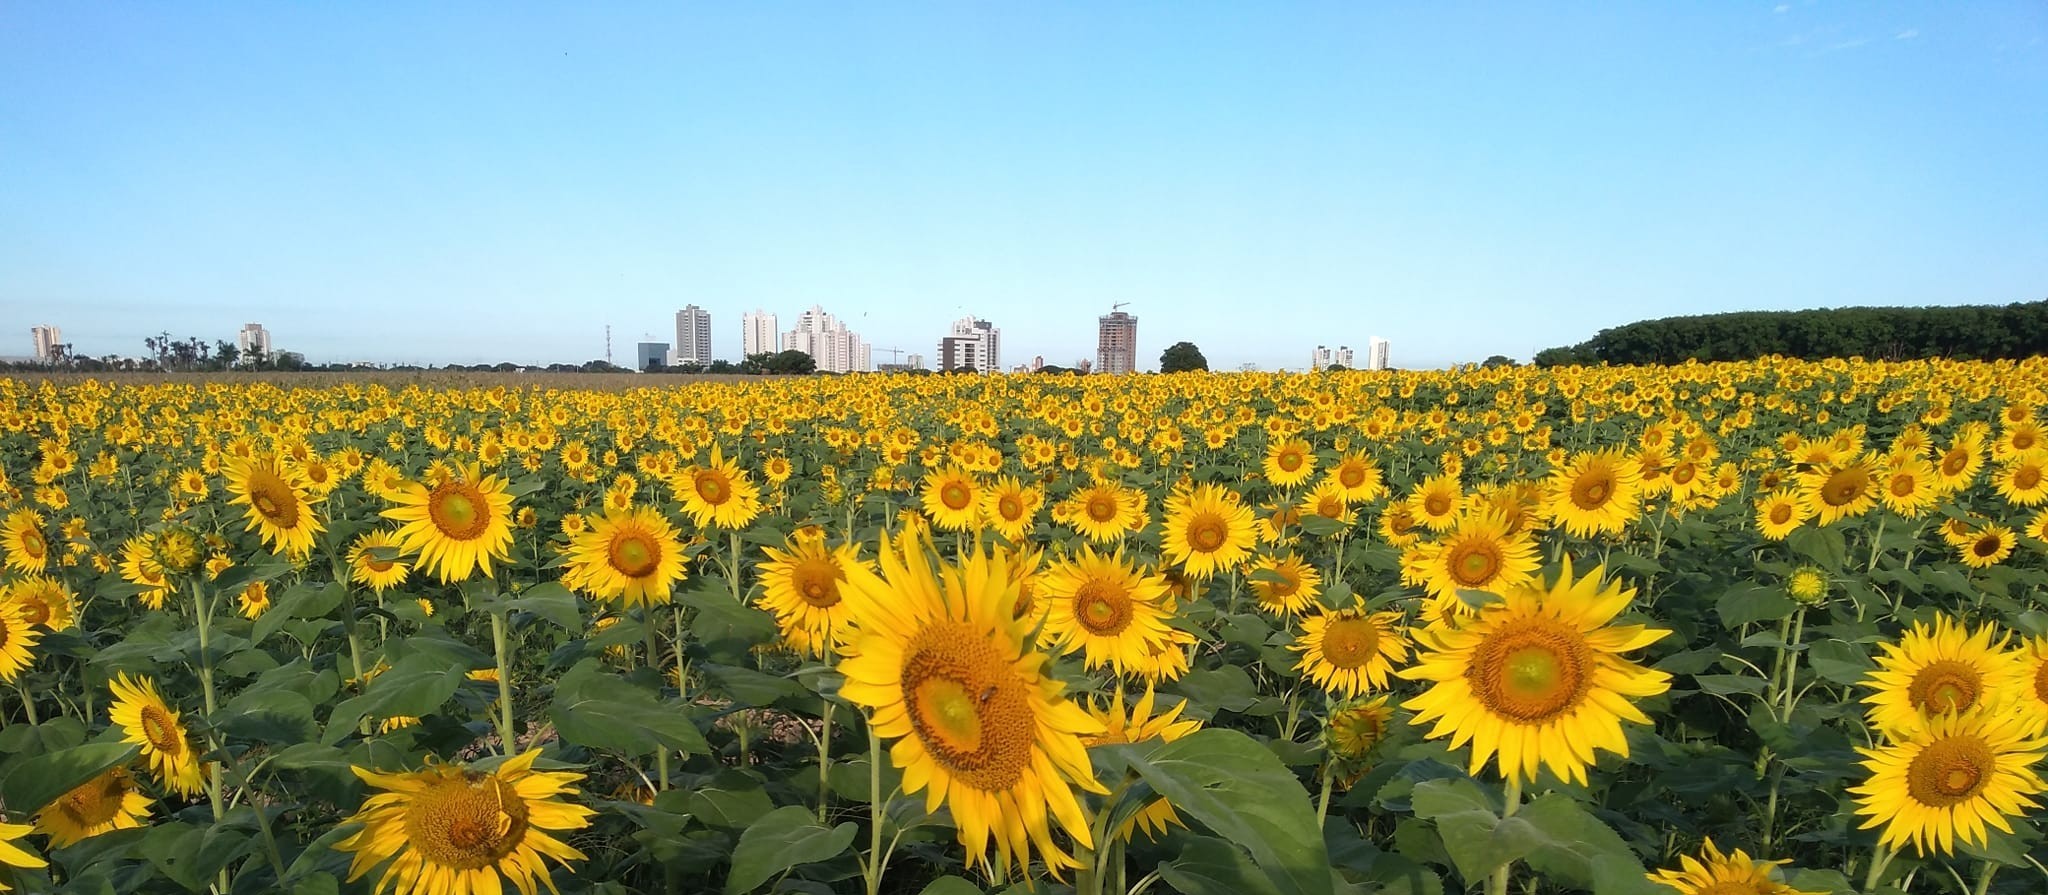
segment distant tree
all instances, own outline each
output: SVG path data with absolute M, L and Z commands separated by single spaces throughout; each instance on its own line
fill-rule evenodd
M 303 371 L 306 367 L 305 359 L 301 353 L 289 351 L 277 352 L 273 364 L 274 368 L 281 371 Z
M 816 360 L 810 354 L 797 350 L 792 349 L 782 351 L 771 356 L 764 363 L 765 372 L 776 374 L 809 374 L 816 371 Z
M 1044 365 L 1037 372 L 1044 375 L 1056 375 L 1073 373 L 1073 371 L 1067 368 L 1055 365 Z
M 1345 372 L 1350 369 L 1344 365 L 1335 363 L 1323 368 L 1323 372 Z
M 738 366 L 729 361 L 721 359 L 714 359 L 707 369 L 707 372 L 717 374 L 731 374 L 739 372 L 743 372 Z
M 685 362 L 668 368 L 669 372 L 684 374 L 694 374 L 701 373 L 706 371 L 705 365 L 697 362 Z
M 1160 372 L 1169 373 L 1200 370 L 1205 371 L 1209 369 L 1208 363 L 1197 346 L 1190 342 L 1182 341 L 1170 346 L 1162 353 L 1160 361 Z
M 587 362 L 580 367 L 581 372 L 592 373 L 604 373 L 627 372 L 626 369 L 604 360 L 592 360 Z
M 1516 361 L 1506 356 L 1497 354 L 1488 357 L 1481 365 L 1482 368 L 1507 367 L 1519 366 Z
M 773 357 L 773 353 L 762 352 L 746 355 L 738 365 L 738 372 L 750 375 L 760 375 L 766 373 L 769 360 Z
M 218 365 L 222 369 L 232 369 L 235 365 L 240 356 L 240 351 L 235 343 L 224 340 L 217 340 L 214 355 Z

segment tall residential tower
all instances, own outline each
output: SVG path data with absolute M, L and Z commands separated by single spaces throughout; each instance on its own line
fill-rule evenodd
M 711 321 L 709 312 L 691 303 L 676 314 L 675 363 L 678 367 L 689 363 L 707 367 L 712 361 L 711 332 Z
M 1138 318 L 1125 312 L 1115 311 L 1099 318 L 1098 351 L 1095 367 L 1096 373 L 1130 373 L 1136 370 L 1136 335 Z
M 743 314 L 743 358 L 758 354 L 772 354 L 781 350 L 778 341 L 778 317 L 773 313 L 758 309 Z

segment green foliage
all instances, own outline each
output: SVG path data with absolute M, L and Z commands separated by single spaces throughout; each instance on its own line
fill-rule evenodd
M 1534 356 L 1538 366 L 1573 364 L 1661 364 L 1745 360 L 1772 355 L 1805 359 L 1848 357 L 1894 360 L 1930 357 L 1965 359 L 2014 359 L 2048 353 L 2048 300 L 1999 306 L 1904 307 L 1861 307 L 1791 311 L 1766 311 L 1660 318 L 1602 330 L 1590 340 L 1574 346 L 1547 349 Z
M 1160 372 L 1167 373 L 1194 371 L 1205 371 L 1209 369 L 1208 362 L 1197 346 L 1190 342 L 1181 341 L 1167 348 L 1162 354 L 1160 360 Z

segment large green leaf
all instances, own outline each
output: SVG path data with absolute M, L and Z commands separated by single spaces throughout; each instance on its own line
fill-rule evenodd
M 1561 793 L 1549 793 L 1535 799 L 1521 809 L 1514 818 L 1531 826 L 1537 834 L 1538 847 L 1527 857 L 1531 867 L 1546 878 L 1560 880 L 1585 888 L 1594 888 L 1596 861 L 1634 862 L 1639 860 L 1619 834 L 1589 813 L 1580 803 Z
M 729 895 L 751 892 L 774 877 L 796 866 L 830 859 L 846 851 L 856 835 L 858 825 L 849 821 L 830 828 L 817 823 L 810 809 L 800 806 L 785 806 L 765 815 L 746 829 L 733 851 L 731 872 L 726 881 L 725 892 Z
M 549 714 L 563 740 L 593 748 L 638 755 L 664 748 L 705 755 L 712 750 L 682 707 L 662 702 L 656 696 L 603 669 L 599 660 L 587 658 L 577 663 L 558 683 Z
M 528 588 L 516 598 L 503 601 L 499 607 L 511 611 L 530 613 L 572 633 L 581 633 L 582 625 L 575 596 L 557 581 L 550 581 Z
M 468 669 L 460 665 L 451 665 L 430 654 L 418 653 L 404 658 L 391 668 L 373 679 L 362 695 L 344 701 L 335 707 L 322 738 L 323 742 L 333 744 L 346 737 L 363 718 L 422 717 L 436 712 L 460 686 Z
M 1130 767 L 1184 816 L 1246 851 L 1279 891 L 1308 895 L 1332 892 L 1331 872 L 1321 829 L 1308 796 L 1295 776 L 1268 750 L 1240 731 L 1211 727 L 1160 747 L 1145 758 L 1131 757 Z
M 1782 619 L 1790 615 L 1796 606 L 1793 600 L 1780 589 L 1756 585 L 1744 585 L 1728 591 L 1716 602 L 1716 609 L 1724 625 L 1734 629 L 1745 624 Z
M 1469 885 L 1484 879 L 1501 865 L 1528 856 L 1538 845 L 1536 833 L 1526 822 L 1501 818 L 1491 795 L 1470 779 L 1430 780 L 1415 786 L 1412 797 L 1415 814 L 1435 824 L 1444 847 L 1460 875 Z
M 277 599 L 272 607 L 261 615 L 252 626 L 250 638 L 252 642 L 260 644 L 290 620 L 326 618 L 339 606 L 345 595 L 345 588 L 340 583 L 330 582 L 323 585 L 299 584 L 286 589 Z
M 70 791 L 109 769 L 126 763 L 139 753 L 141 747 L 126 743 L 89 743 L 37 756 L 20 762 L 0 785 L 0 797 L 11 811 L 24 815 L 33 814 Z
M 1244 851 L 1223 840 L 1211 837 L 1189 836 L 1178 857 L 1156 867 L 1161 879 L 1178 891 L 1190 895 L 1283 895 L 1282 891 L 1250 858 Z

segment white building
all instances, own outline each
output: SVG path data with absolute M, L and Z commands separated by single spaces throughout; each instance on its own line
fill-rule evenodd
M 238 332 L 238 346 L 240 355 L 245 358 L 260 354 L 267 358 L 273 356 L 271 336 L 261 323 L 247 323 Z
M 743 357 L 766 353 L 771 354 L 778 352 L 782 347 L 778 342 L 779 321 L 776 314 L 757 309 L 743 314 Z
M 1341 366 L 1346 369 L 1356 369 L 1353 350 L 1346 346 L 1340 346 L 1334 354 L 1334 364 Z
M 61 333 L 59 327 L 48 325 L 39 325 L 31 328 L 34 359 L 39 362 L 48 363 L 56 361 L 61 341 Z
M 708 366 L 712 360 L 711 333 L 711 321 L 709 312 L 691 303 L 676 314 L 676 338 L 673 361 L 674 365 L 694 364 Z
M 916 370 L 921 370 L 926 369 L 924 355 L 913 353 L 906 355 L 904 363 L 907 369 Z
M 1366 370 L 1386 370 L 1390 368 L 1389 359 L 1390 344 L 1388 340 L 1380 337 L 1373 337 L 1368 341 L 1367 362 Z
M 1333 362 L 1333 352 L 1325 346 L 1318 345 L 1312 352 L 1310 370 L 1321 370 L 1330 366 Z
M 969 316 L 953 322 L 947 335 L 941 339 L 939 346 L 940 367 L 941 371 L 968 370 L 985 373 L 1001 371 L 1000 344 L 1000 330 L 988 321 Z
M 815 305 L 800 314 L 795 328 L 782 334 L 781 350 L 797 350 L 809 355 L 815 360 L 817 371 L 838 373 L 866 372 L 872 369 L 871 346 L 832 315 L 823 311 L 821 306 Z

